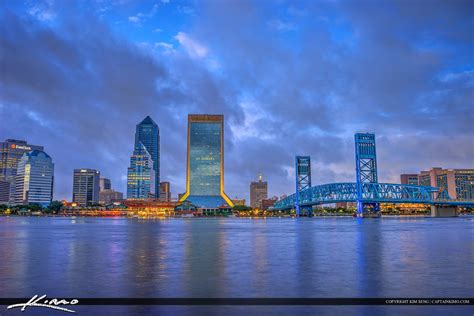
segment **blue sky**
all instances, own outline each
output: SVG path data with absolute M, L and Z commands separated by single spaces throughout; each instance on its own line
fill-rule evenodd
M 45 151 L 52 156 L 56 165 L 55 199 L 71 199 L 73 168 L 98 168 L 104 177 L 111 178 L 114 189 L 125 192 L 127 168 L 132 151 L 135 125 L 149 114 L 160 126 L 162 180 L 170 181 L 173 197 L 184 191 L 185 175 L 186 119 L 188 113 L 216 113 L 225 115 L 226 191 L 230 197 L 248 198 L 248 185 L 261 172 L 269 182 L 269 195 L 290 194 L 294 187 L 294 154 L 312 155 L 313 183 L 354 181 L 353 133 L 361 131 L 376 132 L 380 182 L 398 182 L 400 173 L 416 172 L 435 166 L 450 168 L 474 168 L 474 2 L 470 1 L 154 1 L 50 1 L 3 1 L 0 5 L 1 32 L 0 45 L 0 139 L 14 138 L 45 146 Z

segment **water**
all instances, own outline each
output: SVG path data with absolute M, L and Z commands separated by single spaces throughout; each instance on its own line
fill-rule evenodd
M 30 297 L 36 294 L 46 294 L 51 297 L 393 297 L 474 297 L 474 217 L 444 218 L 395 218 L 373 219 L 336 218 L 266 219 L 229 218 L 173 219 L 147 221 L 135 219 L 0 217 L 0 297 Z M 321 306 L 317 307 L 285 306 L 231 306 L 227 307 L 153 306 L 76 306 L 81 315 L 116 314 L 214 314 L 285 315 L 304 312 L 321 315 L 347 314 L 363 315 L 368 313 L 388 315 L 409 314 L 443 315 L 453 311 L 460 315 L 474 315 L 473 306 Z M 0 315 L 15 315 L 21 312 L 7 311 L 3 305 L 0 309 Z M 52 312 L 29 309 L 29 314 L 39 314 Z

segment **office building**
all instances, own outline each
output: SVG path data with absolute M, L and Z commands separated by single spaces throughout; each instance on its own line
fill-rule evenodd
M 153 162 L 154 178 L 154 187 L 152 191 L 159 195 L 160 175 L 160 141 L 159 128 L 157 124 L 152 120 L 150 116 L 148 116 L 140 122 L 136 127 L 135 140 L 135 149 L 138 148 L 140 143 L 144 146 L 150 155 Z
M 245 199 L 241 199 L 235 198 L 237 199 L 232 199 L 232 201 L 235 207 L 236 206 L 244 206 L 246 205 L 246 201 Z
M 271 206 L 272 208 L 277 201 L 278 201 L 278 197 L 273 197 L 269 199 L 266 198 L 261 200 L 259 205 L 259 209 L 264 210 L 268 210 Z
M 100 171 L 93 169 L 74 169 L 73 182 L 73 196 L 72 198 L 73 202 L 79 204 L 77 205 L 85 206 L 99 203 L 100 177 Z
M 104 189 L 106 190 L 101 190 L 99 193 L 99 203 L 102 204 L 109 204 L 123 199 L 123 193 L 110 189 Z
M 6 205 L 10 204 L 9 198 L 10 196 L 10 184 L 8 181 L 0 180 L 0 205 Z
M 187 201 L 201 208 L 217 208 L 224 205 L 232 207 L 233 203 L 224 192 L 224 119 L 223 115 L 188 115 L 187 159 L 186 193 L 180 201 Z
M 401 176 L 400 174 L 401 182 L 399 183 L 403 184 L 408 185 L 418 185 L 418 174 L 402 174 Z
M 266 181 L 262 181 L 262 175 L 260 174 L 258 178 L 258 181 L 254 182 L 251 182 L 250 187 L 250 207 L 255 208 L 260 208 L 261 206 L 261 201 L 268 198 L 268 184 Z
M 154 163 L 150 154 L 144 145 L 139 141 L 130 159 L 130 167 L 128 168 L 127 179 L 127 199 L 143 199 L 155 197 L 155 190 L 156 186 L 155 184 L 156 178 L 155 180 L 156 173 L 154 169 Z
M 170 184 L 169 182 L 161 182 L 160 185 L 160 200 L 164 202 L 169 202 L 171 201 L 171 197 Z
M 440 187 L 442 196 L 443 196 L 447 193 L 451 199 L 464 200 L 474 200 L 474 169 L 443 169 L 438 166 L 427 171 L 421 171 L 418 177 L 418 184 L 424 186 Z
M 43 151 L 33 150 L 28 152 L 24 153 L 18 164 L 15 185 L 16 183 L 14 203 L 23 205 L 35 203 L 43 206 L 47 206 L 51 203 L 53 195 L 54 173 L 54 165 L 50 156 Z
M 100 191 L 107 190 L 111 190 L 112 188 L 110 179 L 106 178 L 100 178 L 99 183 L 99 185 Z
M 15 195 L 16 184 L 15 184 L 17 172 L 18 162 L 22 157 L 24 153 L 34 150 L 42 151 L 45 149 L 41 146 L 33 145 L 29 144 L 25 141 L 21 140 L 10 139 L 6 139 L 4 142 L 0 142 L 0 181 L 7 181 L 9 185 L 8 192 L 8 199 L 9 203 L 14 203 Z M 3 189 L 5 189 L 4 184 Z

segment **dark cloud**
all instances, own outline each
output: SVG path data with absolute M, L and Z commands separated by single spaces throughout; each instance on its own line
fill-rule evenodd
M 434 166 L 451 167 L 473 167 L 474 143 L 473 5 L 473 1 L 429 2 L 333 2 L 285 3 L 234 1 L 211 1 L 194 8 L 187 28 L 175 30 L 177 43 L 162 45 L 133 42 L 133 38 L 118 33 L 92 10 L 79 10 L 61 5 L 48 8 L 48 16 L 36 9 L 34 16 L 5 8 L 1 13 L 0 60 L 0 115 L 0 138 L 18 138 L 43 145 L 56 163 L 56 198 L 71 198 L 72 169 L 84 167 L 99 168 L 103 175 L 112 179 L 117 190 L 125 191 L 125 178 L 133 143 L 135 124 L 148 114 L 160 125 L 162 149 L 162 178 L 172 182 L 173 195 L 184 191 L 185 169 L 186 120 L 188 113 L 224 113 L 226 120 L 226 191 L 232 197 L 248 197 L 248 184 L 261 172 L 269 181 L 270 195 L 289 193 L 294 189 L 294 154 L 312 155 L 314 183 L 352 180 L 354 176 L 353 132 L 372 131 L 377 133 L 380 181 L 396 181 L 401 172 L 414 172 Z

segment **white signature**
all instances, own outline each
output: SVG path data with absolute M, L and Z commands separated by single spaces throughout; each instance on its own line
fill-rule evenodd
M 22 313 L 28 307 L 40 307 L 49 308 L 62 311 L 71 313 L 75 313 L 75 311 L 62 307 L 57 305 L 76 305 L 79 301 L 76 299 L 69 301 L 63 299 L 61 300 L 56 299 L 47 300 L 45 294 L 40 297 L 38 295 L 34 295 L 27 303 L 14 304 L 7 307 L 7 309 L 19 308 L 20 306 Z

